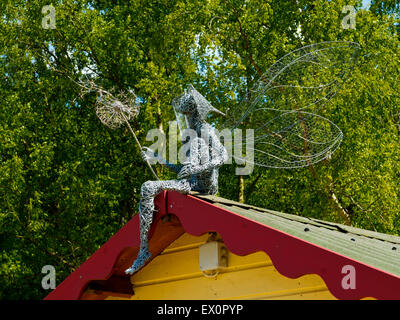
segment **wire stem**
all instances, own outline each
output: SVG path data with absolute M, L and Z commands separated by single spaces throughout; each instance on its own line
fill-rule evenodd
M 129 122 L 123 112 L 121 110 L 120 114 L 121 113 L 128 127 L 129 128 L 141 151 L 143 150 L 141 145 L 134 132 L 132 128 L 129 123 Z M 154 176 L 157 180 L 161 180 L 159 178 L 151 166 L 148 160 L 146 160 L 146 162 L 149 168 Z

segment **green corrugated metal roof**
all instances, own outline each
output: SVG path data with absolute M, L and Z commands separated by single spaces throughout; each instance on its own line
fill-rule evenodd
M 250 219 L 292 235 L 350 258 L 364 263 L 371 266 L 388 272 L 400 276 L 400 237 L 380 233 L 315 219 L 278 212 L 236 202 L 215 196 L 201 195 L 193 193 L 194 196 L 235 213 Z

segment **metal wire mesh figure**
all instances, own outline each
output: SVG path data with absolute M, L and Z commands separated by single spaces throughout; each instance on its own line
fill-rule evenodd
M 148 245 L 148 235 L 151 224 L 153 220 L 154 206 L 154 199 L 157 194 L 164 190 L 174 190 L 185 194 L 192 190 L 209 194 L 216 194 L 218 190 L 218 169 L 228 158 L 227 151 L 221 143 L 212 126 L 208 124 L 205 120 L 210 111 L 221 113 L 216 109 L 197 91 L 190 85 L 186 91 L 180 96 L 174 99 L 173 104 L 175 111 L 183 116 L 189 128 L 196 132 L 196 138 L 184 141 L 190 144 L 189 153 L 187 159 L 183 164 L 179 165 L 170 164 L 158 155 L 154 154 L 159 160 L 172 170 L 178 174 L 178 179 L 165 181 L 148 181 L 143 184 L 141 188 L 141 197 L 139 206 L 140 220 L 140 238 L 141 242 L 138 256 L 131 267 L 125 271 L 128 274 L 132 274 L 143 266 L 151 256 Z M 149 154 L 150 150 L 146 148 L 148 152 L 142 152 L 142 156 L 145 161 L 149 160 Z
M 325 117 L 327 113 L 324 108 L 340 89 L 348 77 L 356 62 L 361 49 L 360 44 L 344 41 L 333 41 L 313 44 L 299 48 L 285 55 L 274 64 L 262 75 L 251 91 L 251 98 L 231 108 L 227 113 L 225 128 L 254 128 L 254 137 L 253 146 L 248 146 L 253 154 L 253 164 L 264 167 L 289 169 L 309 166 L 330 157 L 340 145 L 343 135 L 339 127 Z M 246 145 L 232 146 L 246 148 Z M 233 155 L 234 160 L 242 159 Z M 325 112 L 322 117 L 319 112 Z

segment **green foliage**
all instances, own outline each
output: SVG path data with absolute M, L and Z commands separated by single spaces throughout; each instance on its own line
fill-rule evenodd
M 400 161 L 399 65 L 400 49 L 397 31 L 397 2 L 375 1 L 370 11 L 358 9 L 356 29 L 341 29 L 342 7 L 351 3 L 359 7 L 361 2 L 344 1 L 210 0 L 79 1 L 67 0 L 53 2 L 56 12 L 56 29 L 43 29 L 41 8 L 49 3 L 43 0 L 4 1 L 1 7 L 0 36 L 0 191 L 0 299 L 40 299 L 49 293 L 41 288 L 41 270 L 44 265 L 55 265 L 58 284 L 83 262 L 137 212 L 140 185 L 152 177 L 127 129 L 111 130 L 101 124 L 94 112 L 95 95 L 79 96 L 80 88 L 72 81 L 90 70 L 98 75 L 102 86 L 119 90 L 133 89 L 143 102 L 139 117 L 132 125 L 143 145 L 148 130 L 157 127 L 167 130 L 169 121 L 174 119 L 170 101 L 189 83 L 193 83 L 218 109 L 227 111 L 251 93 L 250 89 L 261 73 L 285 53 L 306 44 L 329 40 L 346 40 L 359 42 L 364 49 L 350 79 L 322 114 L 340 127 L 345 135 L 342 144 L 331 159 L 307 169 L 283 170 L 256 168 L 252 175 L 244 178 L 244 198 L 248 203 L 284 212 L 344 223 L 346 214 L 353 226 L 400 235 Z M 240 181 L 234 174 L 235 165 L 224 165 L 220 173 L 220 195 L 235 200 L 239 199 Z M 173 177 L 164 168 L 156 168 L 161 178 Z

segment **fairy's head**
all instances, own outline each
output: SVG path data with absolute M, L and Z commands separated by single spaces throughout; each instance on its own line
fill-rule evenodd
M 207 116 L 209 112 L 215 112 L 222 115 L 226 115 L 214 107 L 190 84 L 183 94 L 173 99 L 172 103 L 174 110 L 178 117 L 178 113 L 182 115 L 191 117 L 195 117 L 201 120 L 206 120 Z

